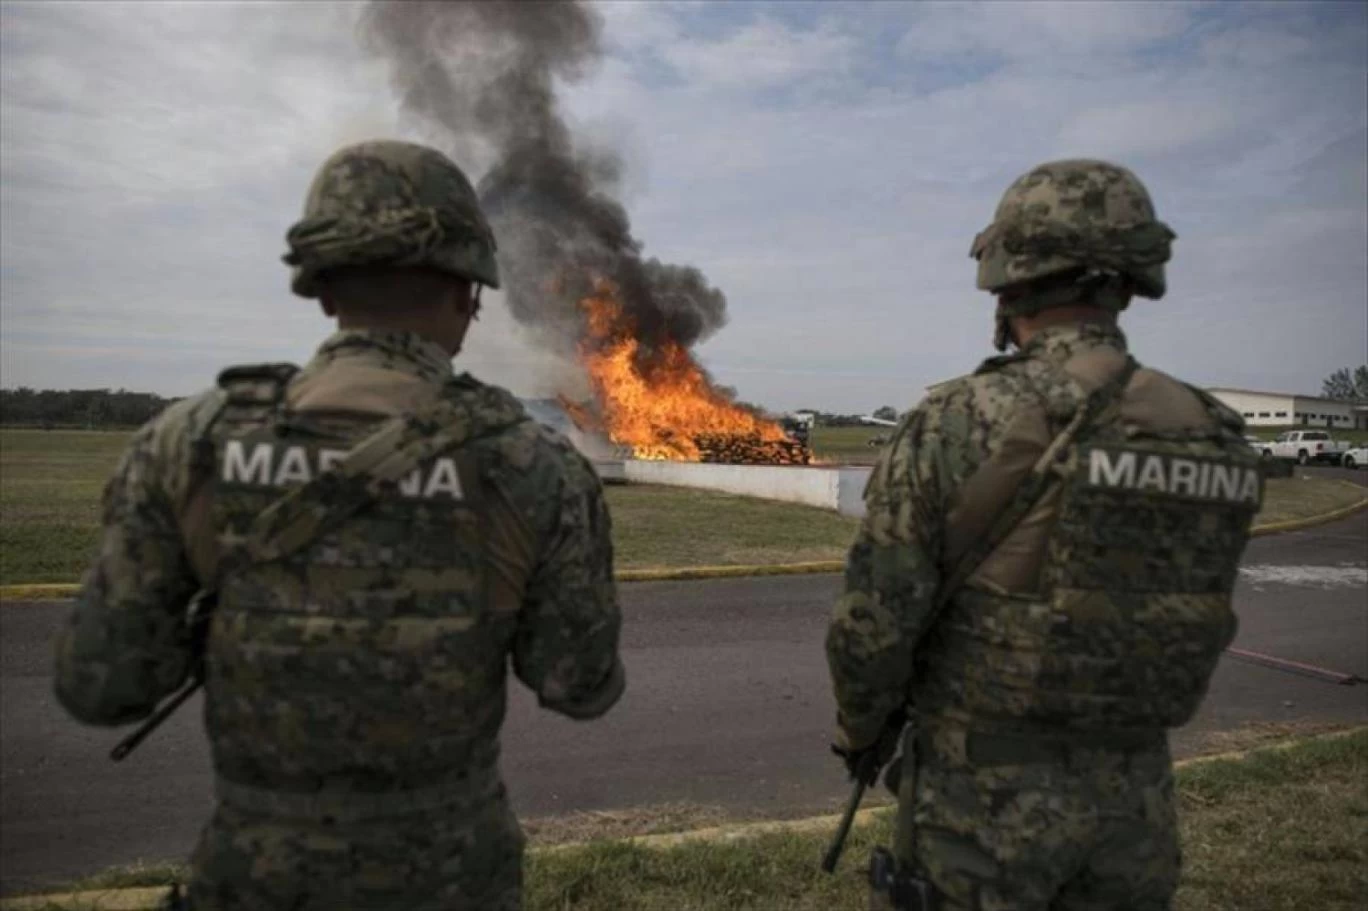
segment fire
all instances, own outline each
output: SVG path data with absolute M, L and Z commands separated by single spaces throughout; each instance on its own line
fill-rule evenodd
M 713 385 L 687 349 L 671 341 L 645 352 L 633 319 L 623 308 L 612 287 L 602 282 L 596 292 L 580 301 L 588 331 L 578 350 L 594 391 L 598 414 L 573 403 L 565 403 L 576 423 L 604 431 L 613 442 L 630 447 L 636 458 L 657 460 L 807 462 L 806 448 L 790 440 L 780 425 L 736 404 Z

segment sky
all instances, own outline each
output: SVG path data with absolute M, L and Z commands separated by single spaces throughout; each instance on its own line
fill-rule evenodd
M 1011 181 L 1041 161 L 1101 157 L 1135 170 L 1176 235 L 1166 298 L 1134 301 L 1122 321 L 1140 361 L 1198 384 L 1315 394 L 1332 369 L 1368 362 L 1368 3 L 1006 2 L 988 3 L 596 2 L 606 55 L 561 94 L 579 141 L 623 156 L 622 198 L 647 255 L 699 267 L 728 297 L 728 322 L 696 349 L 702 364 L 743 399 L 776 410 L 868 411 L 882 405 L 912 408 L 930 384 L 971 371 L 991 350 L 993 298 L 975 289 L 969 246 Z M 306 360 L 330 328 L 314 303 L 289 294 L 284 239 L 315 169 L 341 143 L 420 136 L 400 114 L 385 65 L 356 40 L 354 4 L 57 2 L 0 3 L 0 386 L 120 388 L 185 396 L 207 386 L 227 363 Z M 564 375 L 521 334 L 494 293 L 455 365 L 526 396 L 552 392 Z

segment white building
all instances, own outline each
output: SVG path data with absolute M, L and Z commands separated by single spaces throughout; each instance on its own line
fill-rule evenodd
M 1208 392 L 1244 417 L 1248 426 L 1309 426 L 1336 429 L 1355 429 L 1368 427 L 1368 407 L 1319 397 L 1228 388 L 1209 388 Z

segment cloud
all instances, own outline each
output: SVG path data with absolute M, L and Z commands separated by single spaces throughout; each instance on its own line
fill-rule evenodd
M 855 47 L 853 38 L 840 32 L 832 23 L 825 23 L 815 30 L 799 31 L 762 17 L 717 40 L 674 40 L 658 49 L 661 55 L 685 81 L 707 88 L 765 88 L 790 83 L 813 74 L 844 70 L 849 67 Z
M 919 3 L 914 21 L 898 43 L 898 52 L 906 58 L 926 59 L 976 53 L 1007 59 L 1051 60 L 1063 55 L 1089 55 L 1114 54 L 1144 48 L 1181 33 L 1192 22 L 1193 4 L 1151 0 L 1139 2 L 1085 2 L 1081 0 L 1061 0 L 1057 2 Z
M 1165 99 L 1092 107 L 1080 112 L 1067 121 L 1059 131 L 1060 148 L 1087 151 L 1079 157 L 1124 157 L 1150 155 L 1184 149 L 1229 136 L 1242 122 L 1237 113 L 1223 106 Z
M 888 4 L 706 4 L 602 3 L 609 57 L 581 82 L 565 88 L 570 113 L 596 144 L 626 150 L 626 199 L 648 255 L 695 263 L 728 295 L 730 322 L 699 350 L 704 363 L 745 399 L 771 406 L 858 410 L 916 403 L 926 384 L 970 371 L 990 350 L 992 298 L 976 290 L 968 247 L 1010 181 L 1039 160 L 1110 156 L 1137 170 L 1178 235 L 1167 298 L 1135 303 L 1124 322 L 1141 360 L 1196 382 L 1315 392 L 1330 368 L 1361 362 L 1368 312 L 1368 8 L 1361 5 L 1096 3 Z M 350 4 L 97 4 L 5 3 L 0 37 L 0 383 L 42 386 L 117 386 L 183 394 L 207 383 L 224 363 L 307 358 L 328 327 L 313 304 L 290 296 L 280 254 L 314 168 L 338 144 L 367 136 L 404 134 L 384 71 L 356 46 Z M 564 373 L 521 339 L 494 296 L 456 365 L 529 394 L 555 387 Z
M 1201 49 L 1207 59 L 1214 62 L 1253 66 L 1274 66 L 1307 56 L 1315 52 L 1316 44 L 1311 36 L 1251 25 L 1227 30 L 1204 40 Z

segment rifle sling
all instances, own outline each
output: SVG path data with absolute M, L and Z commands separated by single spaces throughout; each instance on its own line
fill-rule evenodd
M 1052 467 L 1081 432 L 1092 424 L 1100 414 L 1115 402 L 1128 385 L 1140 365 L 1129 355 L 1121 370 L 1107 382 L 1093 391 L 1060 434 L 1046 447 L 1029 472 L 1016 487 L 1011 498 L 1002 505 L 985 534 L 960 557 L 938 590 L 933 606 L 931 622 L 936 620 L 956 594 L 982 563 L 1042 498 L 1052 483 Z M 900 759 L 894 761 L 899 770 L 899 777 L 917 774 L 915 714 L 908 713 L 905 717 Z M 911 814 L 899 814 L 899 825 L 911 825 Z
M 1131 357 L 1127 357 L 1125 364 L 1117 374 L 1090 394 L 1061 433 L 1045 448 L 1030 471 L 1017 486 L 1011 498 L 1005 502 L 983 536 L 963 553 L 938 589 L 932 613 L 932 623 L 988 556 L 992 554 L 1027 514 L 1037 505 L 1052 483 L 1052 468 L 1082 431 L 1090 427 L 1100 414 L 1113 404 L 1128 385 L 1140 365 Z
M 307 546 L 417 468 L 425 460 L 469 438 L 472 427 L 471 411 L 441 399 L 428 407 L 390 419 L 356 445 L 338 462 L 306 483 L 287 492 L 261 512 L 252 523 L 236 551 L 233 565 L 279 560 Z

